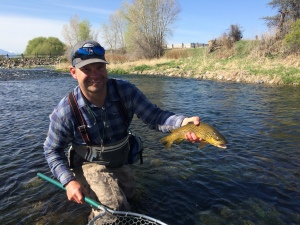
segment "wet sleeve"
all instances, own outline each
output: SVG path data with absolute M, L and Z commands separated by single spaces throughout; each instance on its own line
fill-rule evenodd
M 58 111 L 54 110 L 50 117 L 50 124 L 48 132 L 47 137 L 44 143 L 44 154 L 47 162 L 53 175 L 64 185 L 71 181 L 75 179 L 73 174 L 69 167 L 67 157 L 65 151 L 71 141 L 71 137 L 70 132 L 67 126 L 65 121 L 60 117 Z

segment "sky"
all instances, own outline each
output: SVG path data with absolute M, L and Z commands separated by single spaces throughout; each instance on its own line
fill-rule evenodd
M 103 24 L 109 24 L 109 18 L 115 11 L 119 10 L 122 4 L 122 0 L 43 0 L 0 0 L 0 49 L 8 51 L 12 51 L 19 54 L 24 52 L 29 41 L 37 37 L 55 37 L 65 42 L 62 33 L 63 25 L 69 25 L 70 19 L 76 15 L 79 16 L 80 21 L 87 20 L 91 23 L 92 29 L 101 33 L 101 28 Z M 210 40 L 221 36 L 232 25 L 239 25 L 243 33 L 243 39 L 254 39 L 256 35 L 260 37 L 262 35 L 270 32 L 262 17 L 275 15 L 278 13 L 267 4 L 270 0 L 178 0 L 181 7 L 179 18 L 172 27 L 174 35 L 167 37 L 167 44 L 192 43 L 206 43 Z M 101 35 L 99 35 L 98 40 L 101 45 Z

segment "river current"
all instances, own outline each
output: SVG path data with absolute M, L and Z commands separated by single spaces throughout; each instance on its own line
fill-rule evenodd
M 149 129 L 135 117 L 131 129 L 141 136 L 145 147 L 144 164 L 134 164 L 133 168 L 137 182 L 137 194 L 132 207 L 135 212 L 148 215 L 171 225 L 204 225 L 277 224 L 300 224 L 300 88 L 288 86 L 269 86 L 258 84 L 247 84 L 141 75 L 109 75 L 112 77 L 129 80 L 142 90 L 151 101 L 164 109 L 189 116 L 198 115 L 202 121 L 216 127 L 226 138 L 229 143 L 227 149 L 223 150 L 210 145 L 198 150 L 196 144 L 184 142 L 166 150 L 158 140 L 166 135 Z M 61 98 L 70 92 L 77 83 L 69 74 L 56 72 L 52 70 L 40 68 L 24 70 L 0 70 L 0 223 L 5 224 L 47 224 L 78 225 L 87 224 L 87 217 L 91 209 L 89 205 L 79 205 L 68 201 L 63 190 L 37 177 L 37 171 L 52 177 L 43 154 L 43 145 L 49 125 L 49 115 Z

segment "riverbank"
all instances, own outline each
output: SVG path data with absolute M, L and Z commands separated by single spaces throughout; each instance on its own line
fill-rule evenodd
M 8 69 L 17 68 L 29 68 L 43 66 L 53 66 L 58 64 L 61 63 L 62 59 L 62 57 L 42 57 L 28 58 L 23 57 L 19 58 L 0 58 L 0 68 Z
M 149 60 L 135 60 L 123 55 L 112 54 L 106 53 L 106 60 L 111 63 L 107 67 L 110 74 L 144 74 L 192 78 L 197 79 L 213 80 L 237 82 L 266 84 L 275 85 L 289 85 L 300 86 L 300 55 L 284 55 L 278 51 L 270 50 L 269 48 L 263 49 L 259 41 L 239 41 L 230 49 L 220 49 L 209 54 L 207 48 L 185 49 L 179 49 L 167 50 L 162 58 Z M 56 68 L 63 71 L 69 70 L 69 64 L 60 63 Z
M 119 64 L 112 64 L 108 65 L 108 69 L 109 73 L 122 74 L 143 74 L 190 78 L 208 80 L 229 81 L 247 83 L 255 83 L 266 84 L 281 85 L 285 84 L 294 85 L 299 85 L 300 83 L 297 77 L 289 81 L 278 71 L 283 70 L 287 71 L 291 69 L 287 68 L 276 69 L 270 65 L 248 64 L 250 63 L 242 62 L 250 68 L 248 69 L 242 68 L 241 63 L 233 62 L 225 64 L 219 61 L 211 62 L 212 66 L 197 66 L 197 64 L 189 66 L 182 60 L 177 61 L 160 59 L 161 60 L 141 61 L 131 62 Z M 300 75 L 300 69 L 299 71 L 299 77 Z M 269 69 L 270 71 L 266 73 Z
M 273 59 L 263 58 L 243 60 L 232 57 L 232 58 L 216 60 L 208 59 L 196 59 L 192 57 L 187 58 L 175 59 L 169 59 L 165 58 L 149 60 L 141 60 L 129 62 L 115 63 L 111 63 L 107 65 L 108 73 L 115 74 L 143 74 L 164 76 L 179 77 L 208 80 L 228 81 L 246 83 L 254 83 L 276 85 L 289 85 L 300 86 L 300 59 L 293 58 L 279 59 Z M 62 63 L 55 66 L 55 68 L 61 71 L 68 71 L 70 63 Z

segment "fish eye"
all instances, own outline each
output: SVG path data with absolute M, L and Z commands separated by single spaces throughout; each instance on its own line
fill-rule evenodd
M 220 139 L 216 133 L 214 131 L 213 135 L 214 134 L 216 140 L 220 140 Z

